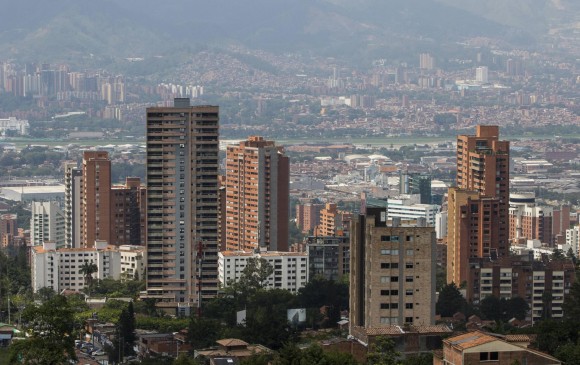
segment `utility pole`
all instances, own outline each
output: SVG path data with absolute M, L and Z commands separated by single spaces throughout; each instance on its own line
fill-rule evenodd
M 8 314 L 8 324 L 12 323 L 11 322 L 11 318 L 10 303 L 10 299 L 9 294 L 8 292 L 7 298 Z

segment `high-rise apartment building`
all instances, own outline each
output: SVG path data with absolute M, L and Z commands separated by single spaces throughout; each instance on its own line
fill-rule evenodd
M 65 171 L 65 201 L 64 205 L 65 221 L 65 246 L 69 248 L 75 247 L 75 245 L 80 245 L 81 241 L 80 231 L 81 219 L 81 188 L 82 170 L 78 168 L 77 163 L 73 162 L 71 163 L 66 163 L 64 167 Z
M 320 211 L 324 208 L 324 204 L 320 204 L 309 202 L 310 203 L 298 204 L 296 206 L 296 224 L 299 229 L 304 233 L 308 233 L 314 230 L 316 226 L 320 223 Z
M 61 248 L 65 247 L 66 240 L 65 239 L 65 214 L 60 207 L 57 202 L 51 201 L 46 202 L 32 202 L 31 206 L 32 210 L 30 224 L 31 244 L 34 246 L 42 245 L 46 241 L 50 241 L 55 243 L 57 248 Z
M 476 68 L 476 81 L 480 83 L 485 84 L 489 82 L 488 71 L 488 67 L 485 66 L 481 66 Z
M 546 206 L 538 206 L 535 202 L 535 197 L 533 193 L 510 194 L 509 223 L 509 238 L 511 243 L 520 243 L 529 240 L 538 240 L 549 245 L 553 243 L 552 227 L 553 217 L 553 208 Z
M 278 146 L 272 141 L 265 140 L 261 137 L 254 136 L 234 146 L 228 146 L 226 162 L 226 246 L 228 250 L 253 250 L 259 247 L 274 251 L 288 251 L 289 178 L 289 158 L 285 156 L 282 148 Z
M 103 240 L 110 243 L 111 219 L 111 212 L 110 208 L 111 200 L 111 162 L 107 152 L 103 151 L 86 151 L 83 153 L 81 187 L 81 198 L 80 211 L 81 223 L 80 228 L 81 244 L 85 247 L 92 247 L 96 240 Z
M 435 318 L 435 271 L 436 243 L 434 227 L 401 225 L 395 220 L 392 225 L 388 226 L 386 211 L 381 208 L 367 208 L 366 215 L 360 215 L 351 225 L 350 272 L 350 333 L 356 337 L 357 333 L 369 332 L 369 329 L 385 328 L 394 325 L 433 325 Z
M 500 257 L 509 255 L 509 222 L 508 218 L 509 196 L 509 141 L 499 141 L 499 126 L 477 126 L 475 135 L 460 135 L 457 140 L 457 187 L 449 189 L 448 212 L 448 262 L 447 281 L 452 281 L 459 285 L 467 280 L 469 257 Z
M 146 241 L 146 188 L 142 185 L 139 177 L 127 177 L 124 185 L 113 185 L 111 189 L 111 240 L 109 243 L 117 246 L 124 245 L 145 245 Z
M 350 224 L 352 217 L 352 213 L 340 210 L 335 203 L 326 203 L 325 208 L 320 210 L 320 216 L 319 220 L 320 224 L 316 226 L 314 234 L 316 236 L 345 236 L 350 229 Z
M 174 107 L 147 107 L 147 297 L 158 299 L 157 306 L 180 315 L 188 315 L 192 308 L 200 305 L 199 299 L 215 297 L 218 289 L 217 263 L 218 255 L 218 155 L 219 151 L 218 132 L 219 110 L 217 106 L 190 106 L 189 99 L 175 99 Z
M 435 68 L 435 62 L 434 58 L 431 54 L 427 53 L 421 53 L 419 59 L 419 67 L 420 69 L 431 70 Z

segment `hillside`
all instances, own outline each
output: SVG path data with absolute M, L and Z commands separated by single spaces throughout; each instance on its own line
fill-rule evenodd
M 171 50 L 200 46 L 221 46 L 227 44 L 238 44 L 277 53 L 299 51 L 328 56 L 351 56 L 375 52 L 379 48 L 387 54 L 396 54 L 409 48 L 450 43 L 472 36 L 504 37 L 507 42 L 522 40 L 520 35 L 512 38 L 510 34 L 538 35 L 544 30 L 542 14 L 557 17 L 576 6 L 573 0 L 485 0 L 238 0 L 174 0 L 168 3 L 155 0 L 53 0 L 49 2 L 40 2 L 33 0 L 20 0 L 5 5 L 0 16 L 0 55 L 28 60 L 71 60 L 95 55 L 99 57 L 144 57 L 167 53 Z M 533 29 L 524 26 L 531 23 L 536 24 Z

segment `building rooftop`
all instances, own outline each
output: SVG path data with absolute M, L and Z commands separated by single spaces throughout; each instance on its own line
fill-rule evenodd
M 449 344 L 453 347 L 463 350 L 473 347 L 492 342 L 500 340 L 497 338 L 479 331 L 473 331 L 475 332 L 470 332 L 460 335 L 446 339 L 443 341 Z

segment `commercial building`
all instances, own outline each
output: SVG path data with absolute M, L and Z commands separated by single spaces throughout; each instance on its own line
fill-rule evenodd
M 401 172 L 400 177 L 400 194 L 414 195 L 417 194 L 421 197 L 418 203 L 423 204 L 432 204 L 432 198 L 431 185 L 432 179 L 430 175 L 421 174 L 405 172 Z
M 9 133 L 13 133 L 19 135 L 27 135 L 29 131 L 30 126 L 28 120 L 19 120 L 13 116 L 8 118 L 0 118 L 0 134 L 4 135 L 8 135 Z
M 201 300 L 214 297 L 218 290 L 217 260 L 218 246 L 218 130 L 219 110 L 217 106 L 191 106 L 188 99 L 175 99 L 174 107 L 152 107 L 147 109 L 147 285 L 147 297 L 158 299 L 157 306 L 179 315 L 189 315 L 191 309 L 198 306 Z
M 283 149 L 271 141 L 265 140 L 261 137 L 254 136 L 236 145 L 227 147 L 226 166 L 226 249 L 231 250 L 252 250 L 258 247 L 273 251 L 288 251 L 289 163 L 288 157 L 284 155 Z
M 291 291 L 295 293 L 301 288 L 305 286 L 309 279 L 308 270 L 308 254 L 299 252 L 263 252 L 259 253 L 239 251 L 223 251 L 219 253 L 219 263 L 218 267 L 220 284 L 224 287 L 228 287 L 237 281 L 242 277 L 243 271 L 246 267 L 249 259 L 264 259 L 273 267 L 273 272 L 268 278 L 265 283 L 265 288 L 272 289 L 283 289 Z
M 436 226 L 436 218 L 441 206 L 432 204 L 420 204 L 421 194 L 403 195 L 394 198 L 378 199 L 365 196 L 363 198 L 367 207 L 381 207 L 386 209 L 387 215 L 387 220 L 398 219 L 402 221 L 421 219 L 425 221 L 428 226 Z
M 81 221 L 81 187 L 82 171 L 75 162 L 70 163 L 65 163 L 65 197 L 64 201 L 65 223 L 65 246 L 70 248 L 81 243 L 80 229 Z
M 112 278 L 119 280 L 121 271 L 121 253 L 115 246 L 108 245 L 106 241 L 96 241 L 88 248 L 65 248 L 57 249 L 55 242 L 45 240 L 41 246 L 33 246 L 31 250 L 31 266 L 32 288 L 34 292 L 45 287 L 51 288 L 56 292 L 60 292 L 65 289 L 79 291 L 86 286 L 86 277 L 80 271 L 84 263 L 94 263 L 97 267 L 97 271 L 91 275 L 96 279 Z
M 65 185 L 37 185 L 35 186 L 3 186 L 0 195 L 4 198 L 8 200 L 21 202 L 44 201 L 52 201 L 63 202 L 65 195 Z
M 436 242 L 434 228 L 408 225 L 402 226 L 395 220 L 391 226 L 387 225 L 386 212 L 379 208 L 367 208 L 366 215 L 360 215 L 353 221 L 351 230 L 350 299 L 350 334 L 355 336 L 359 333 L 368 333 L 370 329 L 389 328 L 393 325 L 433 325 L 435 318 L 435 272 Z
M 309 271 L 309 277 L 313 278 L 318 276 L 323 277 L 328 280 L 339 280 L 350 273 L 350 239 L 346 236 L 328 236 L 324 237 L 310 236 L 306 240 L 306 252 L 308 253 Z
M 41 245 L 46 241 L 51 241 L 55 243 L 57 248 L 62 248 L 66 246 L 65 233 L 65 214 L 56 202 L 33 202 L 31 206 L 31 215 L 30 226 L 31 244 L 34 246 Z
M 508 299 L 518 297 L 525 299 L 530 307 L 530 312 L 527 319 L 534 323 L 544 318 L 551 318 L 558 319 L 563 317 L 563 304 L 565 295 L 569 294 L 571 286 L 575 280 L 574 263 L 570 260 L 562 260 L 542 261 L 534 260 L 533 255 L 520 255 L 500 258 L 497 262 L 479 258 L 470 260 L 470 278 L 467 288 L 467 300 L 477 305 L 482 300 L 488 296 Z M 546 300 L 546 295 L 549 295 L 549 300 Z
M 447 282 L 454 282 L 459 285 L 468 279 L 469 263 L 470 257 L 488 257 L 495 258 L 509 255 L 509 220 L 508 216 L 509 192 L 509 141 L 499 141 L 499 126 L 477 126 L 475 135 L 460 135 L 457 139 L 457 171 L 456 180 L 457 186 L 448 190 L 448 224 L 447 235 L 448 253 Z
M 80 231 L 81 241 L 81 246 L 86 247 L 90 247 L 97 240 L 103 240 L 107 242 L 111 242 L 110 234 L 111 230 L 111 163 L 107 151 L 86 151 L 83 153 L 81 187 L 81 211 L 80 215 L 81 219 Z

